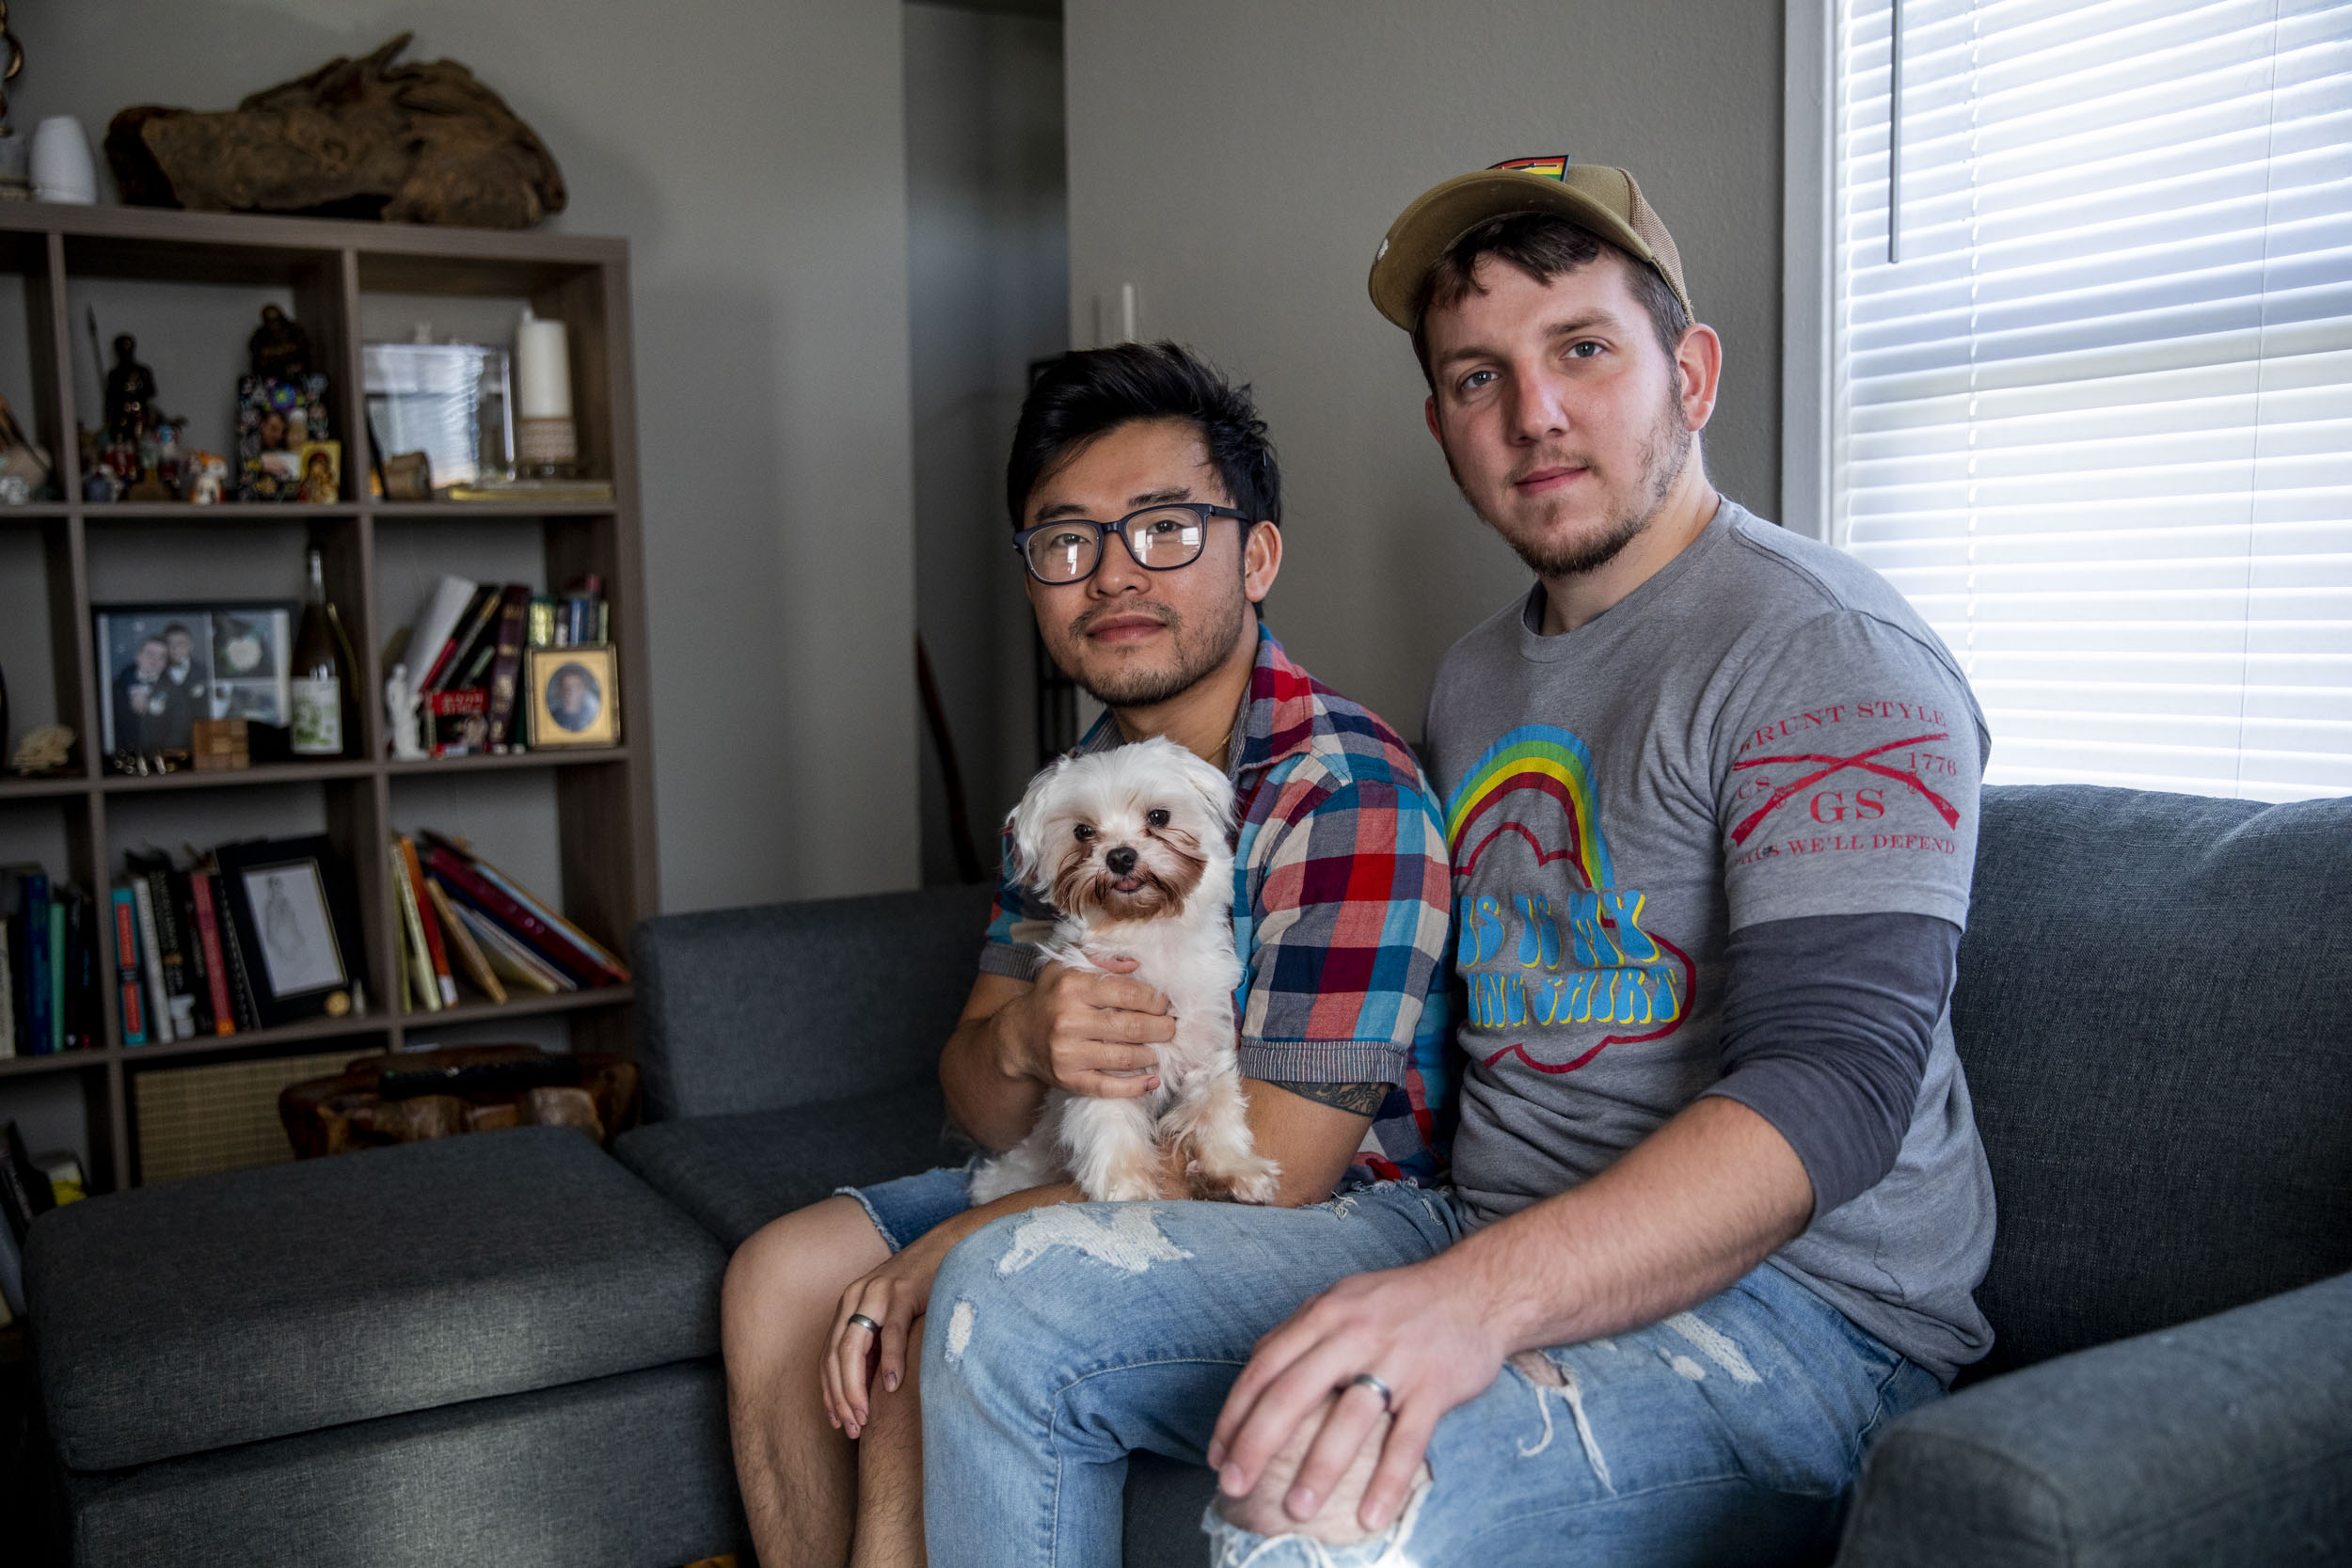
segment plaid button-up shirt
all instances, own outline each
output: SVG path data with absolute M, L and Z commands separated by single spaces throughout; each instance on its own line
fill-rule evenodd
M 1235 994 L 1240 1072 L 1262 1081 L 1391 1085 L 1356 1163 L 1375 1177 L 1430 1181 L 1440 1172 L 1452 1125 L 1448 945 L 1451 885 L 1444 831 L 1435 794 L 1409 746 L 1376 715 L 1315 682 L 1262 626 L 1248 694 L 1238 714 L 1227 758 L 1240 819 L 1234 846 L 1233 925 L 1244 974 Z M 1034 943 L 1047 934 L 1057 911 L 1008 876 L 1001 881 L 980 963 L 982 971 L 1027 980 L 1040 965 Z M 1080 741 L 1081 755 L 1122 743 L 1108 713 Z

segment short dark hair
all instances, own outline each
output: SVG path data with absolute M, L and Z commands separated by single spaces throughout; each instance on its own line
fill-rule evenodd
M 1251 520 L 1281 521 L 1280 480 L 1278 462 L 1247 385 L 1234 386 L 1203 361 L 1171 341 L 1134 343 L 1068 353 L 1045 365 L 1034 378 L 1019 417 L 1007 469 L 1006 497 L 1013 528 L 1023 527 L 1027 500 L 1041 478 L 1086 443 L 1121 425 L 1138 420 L 1182 419 L 1196 425 L 1232 506 Z
M 1658 341 L 1671 361 L 1691 321 L 1679 298 L 1658 271 L 1611 241 L 1565 218 L 1550 213 L 1521 212 L 1495 215 L 1471 228 L 1452 244 L 1424 277 L 1418 295 L 1412 342 L 1425 379 L 1434 390 L 1425 327 L 1428 309 L 1454 306 L 1477 288 L 1474 270 L 1479 261 L 1491 255 L 1544 283 L 1612 253 L 1624 264 L 1632 290 L 1648 316 Z

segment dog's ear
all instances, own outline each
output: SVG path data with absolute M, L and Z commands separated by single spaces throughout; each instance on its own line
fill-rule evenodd
M 1011 838 L 1009 874 L 1016 882 L 1042 894 L 1050 883 L 1043 841 L 1047 820 L 1059 796 L 1054 783 L 1071 765 L 1073 758 L 1063 756 L 1036 775 L 1005 822 Z
M 1209 817 L 1223 833 L 1232 832 L 1235 800 L 1231 782 L 1224 771 L 1189 750 L 1170 742 L 1165 742 L 1172 755 L 1171 760 L 1184 782 L 1199 797 Z

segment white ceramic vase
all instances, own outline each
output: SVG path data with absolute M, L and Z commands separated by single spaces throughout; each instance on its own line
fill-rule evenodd
M 75 204 L 93 204 L 97 199 L 97 174 L 89 144 L 80 122 L 72 116 L 56 116 L 42 119 L 35 130 L 30 150 L 29 167 L 36 200 Z

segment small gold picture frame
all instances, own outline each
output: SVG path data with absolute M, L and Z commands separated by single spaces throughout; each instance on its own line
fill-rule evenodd
M 620 744 L 617 661 L 612 645 L 606 643 L 529 648 L 526 652 L 526 678 L 530 719 L 528 745 L 533 749 L 566 747 L 611 747 Z

